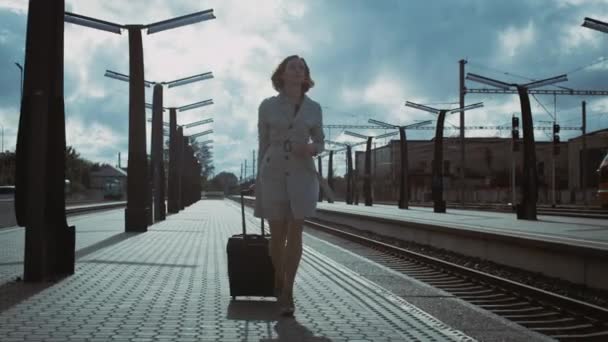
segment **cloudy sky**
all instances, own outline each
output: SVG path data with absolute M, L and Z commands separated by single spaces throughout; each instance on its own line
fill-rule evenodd
M 143 37 L 146 80 L 168 81 L 212 70 L 215 79 L 165 90 L 165 105 L 178 106 L 213 98 L 214 105 L 178 114 L 178 124 L 184 124 L 211 117 L 214 124 L 187 129 L 186 135 L 213 128 L 215 172 L 230 171 L 238 175 L 244 158 L 251 166 L 252 152 L 257 146 L 257 108 L 262 99 L 275 94 L 269 78 L 280 61 L 290 54 L 300 54 L 306 58 L 316 85 L 308 94 L 324 108 L 324 124 L 365 124 L 369 118 L 403 124 L 435 118 L 432 114 L 404 107 L 405 100 L 443 108 L 456 108 L 458 99 L 458 60 L 467 59 L 466 71 L 510 82 L 526 82 L 567 73 L 569 81 L 560 85 L 573 89 L 608 90 L 608 34 L 580 27 L 585 16 L 608 22 L 608 4 L 606 0 L 428 0 L 424 1 L 388 0 L 261 0 L 251 1 L 223 0 L 201 1 L 175 0 L 66 0 L 66 11 L 122 24 L 145 24 L 212 8 L 217 19 Z M 65 26 L 65 93 L 68 142 L 88 160 L 115 164 L 120 151 L 126 165 L 128 120 L 128 84 L 102 76 L 107 68 L 128 75 L 128 41 L 126 33 L 118 35 L 69 24 Z M 4 128 L 4 148 L 14 150 L 19 112 L 19 93 L 20 73 L 14 62 L 23 63 L 28 0 L 0 0 L 0 123 Z M 608 127 L 608 97 L 597 97 L 537 95 L 532 101 L 535 124 L 549 126 L 555 114 L 562 127 L 581 127 L 581 102 L 586 99 L 589 131 Z M 484 102 L 484 108 L 468 112 L 465 125 L 510 125 L 510 117 L 520 112 L 518 96 L 469 94 L 465 103 Z M 509 136 L 509 131 L 470 130 L 466 136 Z M 327 138 L 342 141 L 357 139 L 342 135 L 340 128 L 325 131 Z M 433 131 L 418 130 L 407 133 L 410 139 L 430 139 Z M 578 135 L 579 131 L 562 131 L 562 141 Z M 535 136 L 541 140 L 549 139 L 546 132 L 538 131 Z M 451 125 L 459 126 L 458 116 L 448 118 Z M 381 134 L 382 130 L 358 131 L 364 134 Z M 479 88 L 483 86 L 467 81 L 467 88 Z M 152 91 L 146 90 L 147 101 L 151 102 Z M 456 129 L 445 133 L 452 136 Z

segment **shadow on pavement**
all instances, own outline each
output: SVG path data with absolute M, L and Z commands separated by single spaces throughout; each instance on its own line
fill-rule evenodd
M 61 280 L 54 282 L 52 281 L 46 282 L 26 283 L 21 280 L 13 281 L 0 285 L 0 313 L 1 313 L 8 309 L 56 284 Z
M 138 235 L 143 233 L 127 233 L 123 232 L 123 233 L 116 234 L 110 237 L 100 241 L 94 244 L 81 249 L 77 250 L 75 254 L 75 258 L 78 259 L 99 250 L 121 242 L 127 239 Z
M 15 281 L 13 281 L 0 285 L 0 313 L 6 310 L 51 287 L 67 278 L 61 278 L 54 281 L 36 282 L 35 283 L 23 282 L 20 277 Z M 81 249 L 75 252 L 76 259 L 80 258 L 99 250 L 121 242 L 140 233 L 121 233 L 112 236 L 87 247 Z M 23 262 L 19 262 L 19 264 L 23 264 Z
M 231 320 L 244 320 L 248 323 L 251 321 L 261 322 L 266 322 L 267 326 L 267 338 L 260 339 L 261 342 L 294 342 L 298 341 L 325 342 L 331 342 L 330 338 L 314 336 L 313 332 L 301 324 L 297 320 L 297 309 L 295 318 L 287 318 L 279 316 L 279 306 L 276 301 L 258 300 L 240 300 L 238 301 L 232 300 L 228 307 L 227 318 Z M 248 324 L 246 324 L 244 333 L 244 340 L 249 340 L 248 331 Z M 278 337 L 272 338 L 271 326 L 273 322 L 277 322 L 272 328 Z

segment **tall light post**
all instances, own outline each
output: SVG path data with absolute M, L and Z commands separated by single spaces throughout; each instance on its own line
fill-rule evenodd
M 567 81 L 567 75 L 561 75 L 524 84 L 507 83 L 471 73 L 467 73 L 466 79 L 500 89 L 507 90 L 514 87 L 517 91 L 519 96 L 521 108 L 524 150 L 523 148 L 523 167 L 524 173 L 522 183 L 523 196 L 522 203 L 516 206 L 517 216 L 518 219 L 537 220 L 537 207 L 536 209 L 538 181 L 537 176 L 535 142 L 533 128 L 533 121 L 529 99 L 528 90 L 565 81 Z
M 582 162 L 582 182 L 581 186 L 583 190 L 583 200 L 585 207 L 588 204 L 587 199 L 587 173 L 587 162 L 586 139 L 586 104 L 584 100 L 582 103 L 582 123 L 583 145 Z M 608 23 L 595 19 L 585 17 L 582 26 L 591 29 L 599 31 L 604 33 L 608 33 Z
M 152 190 L 148 195 L 148 202 L 152 203 L 153 211 L 148 213 L 149 223 L 165 219 L 165 210 L 164 189 L 165 179 L 162 154 L 163 144 L 163 134 L 162 130 L 163 122 L 163 112 L 165 109 L 163 106 L 163 86 L 165 85 L 169 88 L 175 87 L 213 78 L 213 74 L 210 72 L 199 74 L 166 82 L 153 82 L 144 80 L 145 87 L 149 87 L 154 84 L 153 101 L 151 105 L 146 103 L 144 107 L 152 109 L 151 151 L 151 164 Z M 122 81 L 129 82 L 130 76 L 110 70 L 106 70 L 104 76 Z
M 359 145 L 365 144 L 365 142 L 355 143 L 357 144 L 351 144 L 340 142 L 333 141 L 329 140 L 325 140 L 326 143 L 344 147 L 341 149 L 333 151 L 336 153 L 341 152 L 345 150 L 346 156 L 346 170 L 347 168 L 346 177 L 346 196 L 345 200 L 348 205 L 353 204 L 353 189 L 354 185 L 353 174 L 352 148 Z M 319 160 L 319 166 L 321 166 L 320 159 Z
M 398 205 L 399 209 L 408 209 L 409 196 L 408 153 L 406 134 L 406 129 L 414 129 L 431 123 L 432 121 L 429 120 L 408 125 L 402 126 L 398 125 L 394 125 L 374 119 L 369 119 L 368 122 L 382 127 L 389 128 L 398 129 L 400 136 L 400 153 L 401 161 L 400 184 L 400 195 Z
M 23 71 L 24 71 L 23 67 L 20 63 L 16 62 L 15 61 L 15 65 L 20 69 L 20 89 L 21 99 L 23 96 Z
M 434 156 L 432 164 L 432 182 L 431 187 L 434 206 L 434 212 L 439 213 L 446 213 L 446 203 L 443 199 L 443 132 L 445 117 L 446 115 L 473 109 L 483 107 L 483 103 L 477 103 L 460 108 L 454 109 L 438 109 L 415 103 L 406 100 L 405 106 L 429 112 L 438 115 L 434 145 Z
M 146 145 L 144 95 L 144 68 L 142 37 L 141 30 L 147 28 L 147 33 L 151 34 L 215 18 L 212 9 L 203 11 L 179 17 L 146 25 L 122 25 L 76 14 L 65 12 L 65 21 L 83 26 L 120 34 L 124 28 L 128 31 L 129 41 L 129 146 L 127 190 L 128 194 L 127 207 L 125 211 L 125 231 L 147 231 L 149 210 L 146 199 L 149 189 L 147 178 L 147 166 Z
M 379 139 L 391 136 L 398 134 L 398 132 L 392 132 L 376 136 L 367 136 L 357 133 L 349 131 L 344 131 L 344 134 L 363 139 L 366 139 L 365 168 L 363 178 L 364 176 L 364 181 L 363 188 L 365 199 L 365 206 L 372 206 L 373 204 L 372 194 L 371 159 L 371 146 L 373 138 Z
M 168 183 L 168 207 L 167 209 L 169 213 L 176 213 L 180 211 L 181 183 L 181 171 L 180 152 L 182 148 L 181 146 L 183 142 L 183 127 L 177 125 L 177 111 L 181 112 L 213 104 L 213 99 L 209 99 L 179 107 L 172 107 L 168 108 L 170 113 L 170 130 L 169 172 Z
M 23 279 L 28 282 L 51 281 L 74 273 L 75 249 L 75 228 L 67 224 L 65 212 L 65 147 L 64 74 L 64 22 L 65 0 L 30 0 L 27 21 L 24 66 L 19 68 L 23 70 L 23 97 L 21 103 L 16 153 L 15 192 L 15 214 L 19 226 L 25 226 L 25 248 L 23 268 Z

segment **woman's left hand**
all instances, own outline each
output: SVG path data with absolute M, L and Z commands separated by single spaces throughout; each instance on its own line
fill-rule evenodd
M 295 144 L 293 147 L 292 151 L 296 156 L 303 157 L 313 156 L 316 154 L 316 150 L 313 144 Z

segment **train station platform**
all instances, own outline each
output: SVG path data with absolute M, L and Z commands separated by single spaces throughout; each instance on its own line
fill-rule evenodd
M 395 205 L 376 204 L 372 206 L 358 205 L 348 205 L 342 201 L 332 203 L 318 203 L 317 218 L 327 222 L 335 222 L 381 235 L 432 246 L 535 272 L 541 273 L 599 289 L 608 289 L 608 274 L 604 271 L 608 266 L 608 219 L 539 215 L 535 221 L 517 219 L 515 213 L 457 209 L 448 209 L 446 213 L 434 213 L 433 208 L 412 206 L 408 209 L 400 209 Z
M 20 227 L 0 230 L 0 267 L 4 274 L 0 280 L 0 341 L 360 341 L 545 341 L 544 337 L 461 301 L 448 294 L 364 259 L 342 248 L 306 233 L 304 237 L 304 253 L 296 280 L 295 297 L 296 310 L 294 318 L 280 318 L 274 298 L 241 298 L 234 302 L 229 293 L 226 253 L 227 238 L 241 231 L 240 206 L 231 200 L 202 200 L 154 225 L 146 233 L 124 233 L 124 209 L 68 217 L 69 223 L 77 227 L 76 274 L 55 283 L 29 284 L 13 280 L 22 267 L 24 230 Z M 259 221 L 247 210 L 248 227 L 259 227 Z M 372 279 L 383 279 L 390 288 Z
M 358 205 L 348 205 L 342 201 L 332 203 L 318 203 L 319 212 L 331 212 L 362 216 L 370 218 L 398 221 L 414 225 L 423 225 L 482 232 L 491 232 L 534 239 L 535 238 L 581 246 L 608 250 L 608 220 L 604 219 L 590 218 L 552 216 L 539 214 L 537 220 L 517 220 L 515 213 L 508 213 L 488 211 L 456 209 L 448 209 L 446 213 L 434 213 L 432 207 L 418 207 L 414 206 L 409 209 L 400 209 L 395 205 L 376 204 L 372 206 Z

